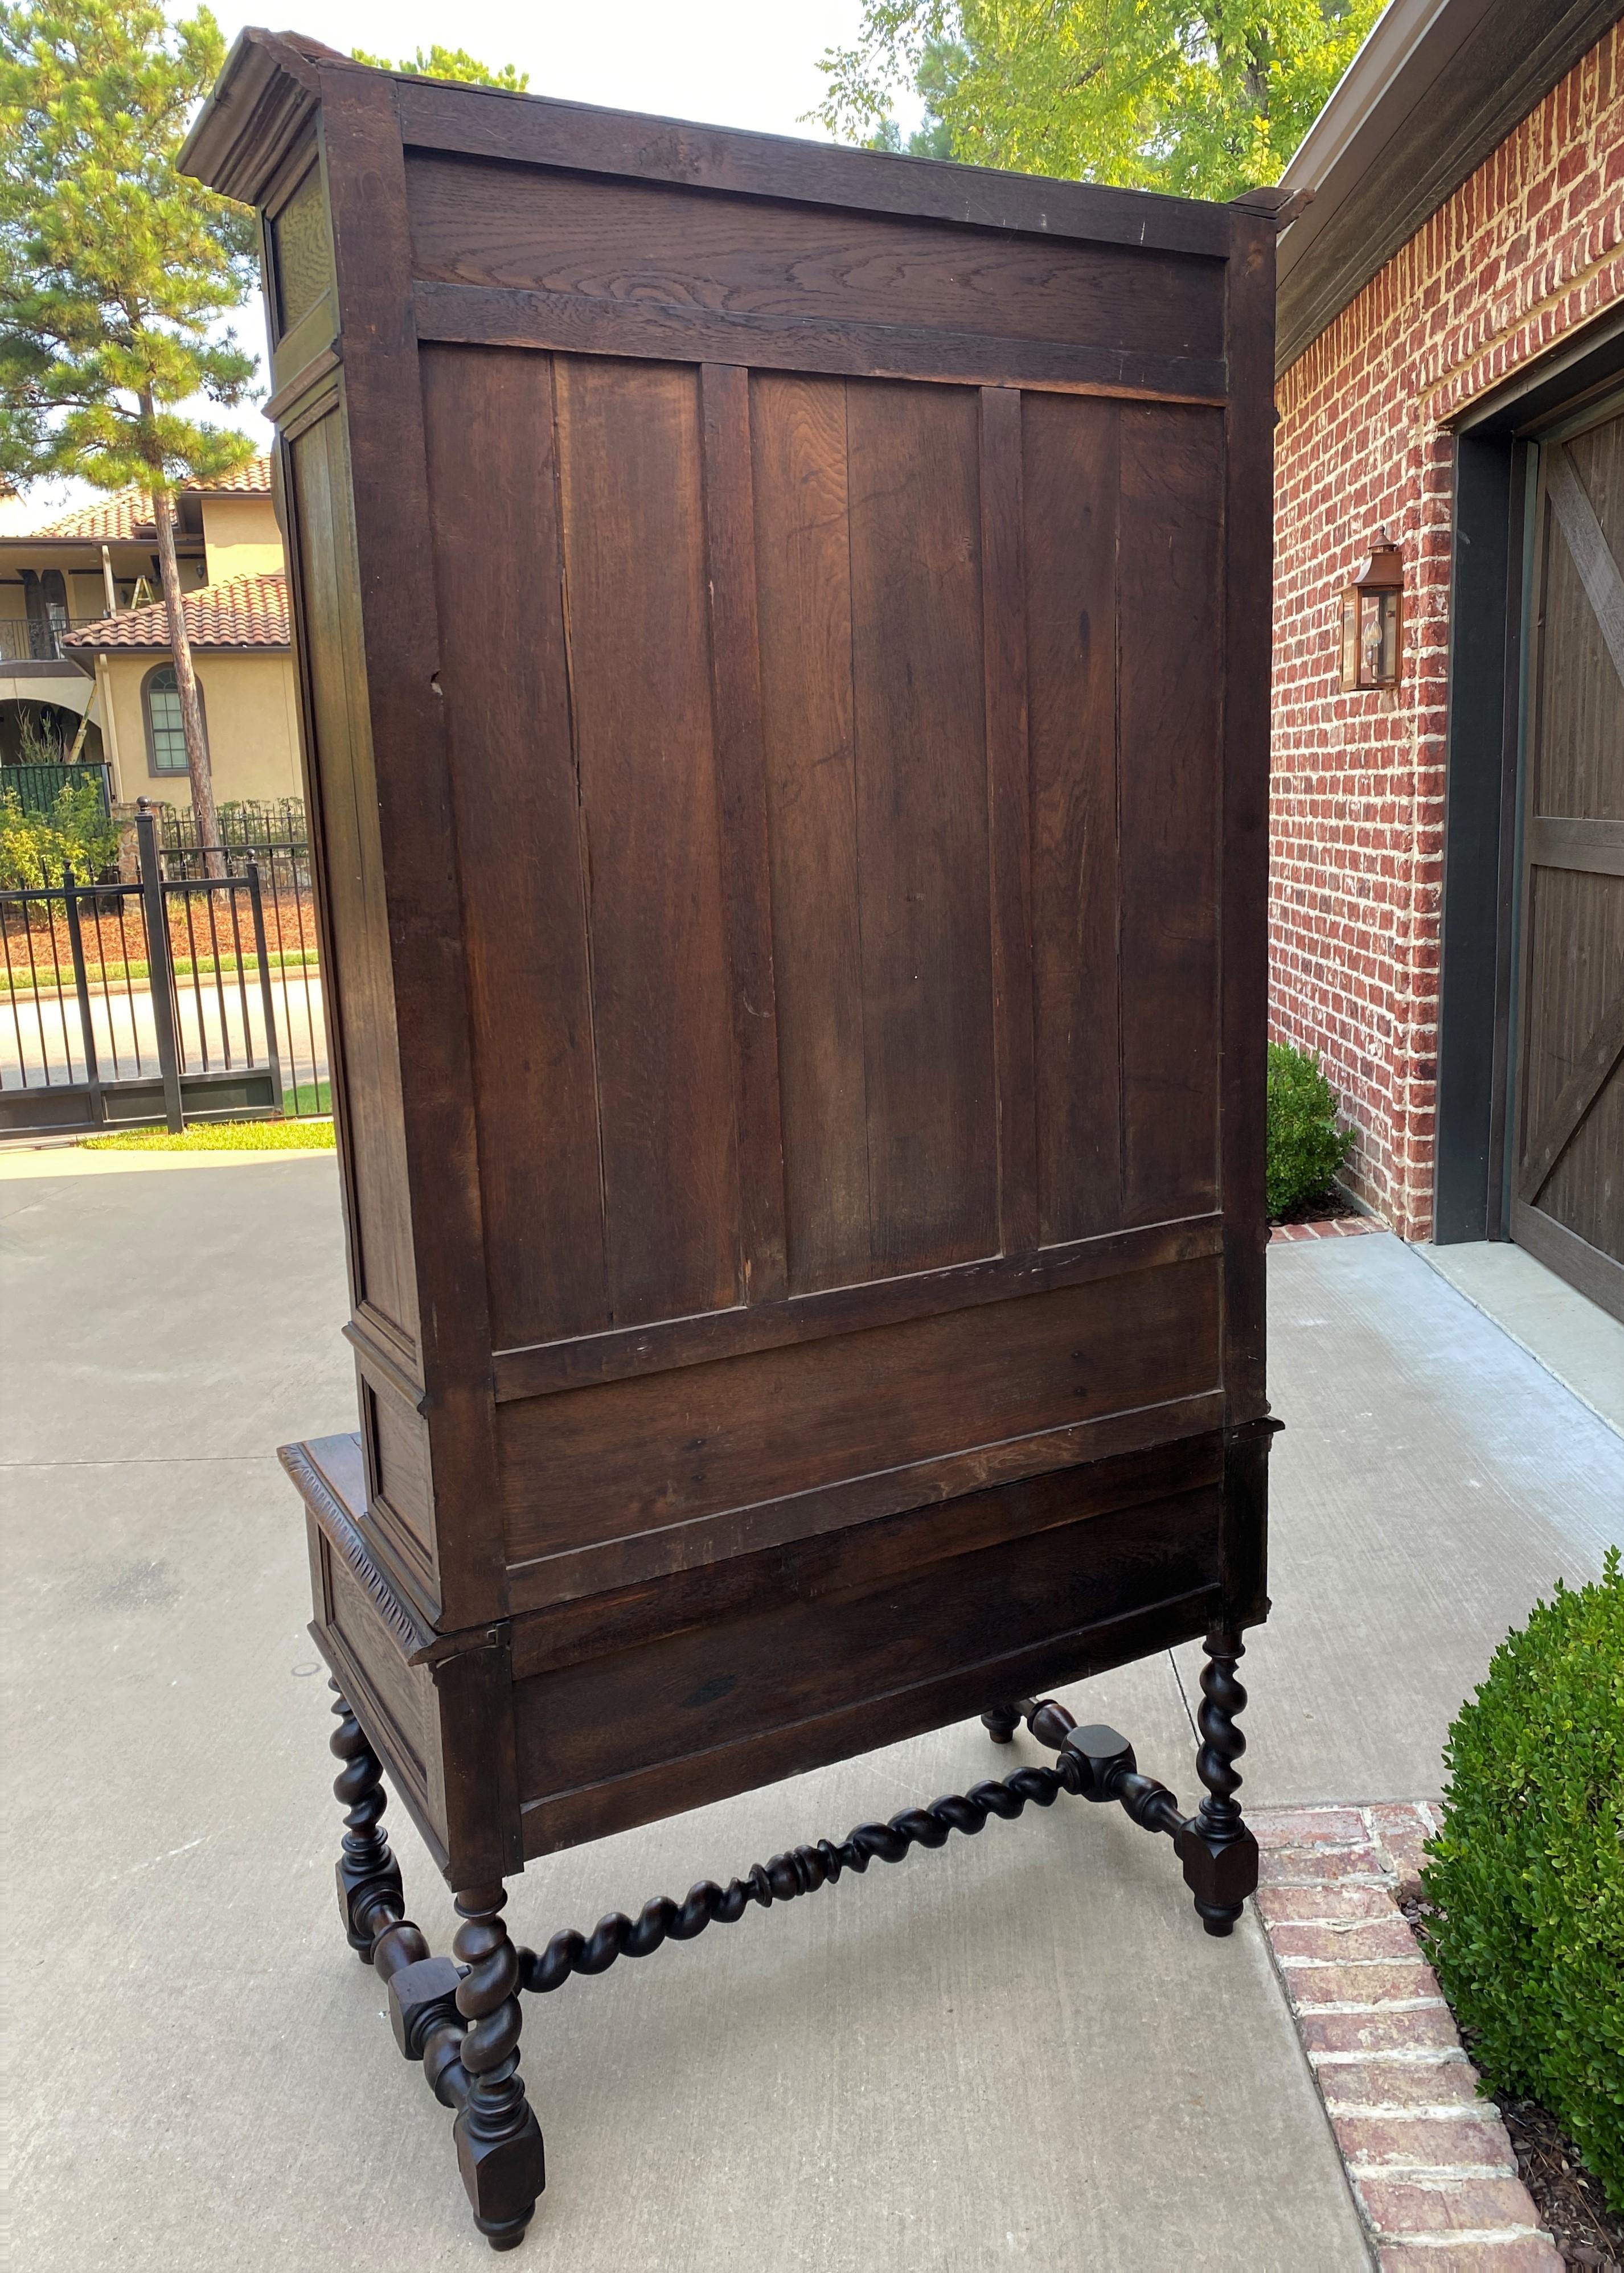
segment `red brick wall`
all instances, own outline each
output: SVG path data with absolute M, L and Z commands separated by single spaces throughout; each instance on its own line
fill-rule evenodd
M 1348 1177 L 1356 1192 L 1407 1238 L 1426 1238 L 1431 1229 L 1442 854 L 1453 439 L 1444 422 L 1624 294 L 1624 28 L 1615 26 L 1397 254 L 1286 373 L 1278 389 L 1271 949 L 1273 1034 L 1319 1053 L 1357 1134 Z M 1405 662 L 1396 692 L 1342 694 L 1339 684 L 1339 596 L 1380 522 L 1402 544 L 1405 566 Z

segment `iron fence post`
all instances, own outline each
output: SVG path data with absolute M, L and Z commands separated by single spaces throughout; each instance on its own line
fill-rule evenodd
M 168 1127 L 172 1133 L 182 1133 L 184 1125 L 177 1029 L 175 984 L 155 816 L 149 808 L 137 812 L 136 827 L 143 906 L 148 939 L 149 988 Z
M 64 904 L 81 1030 L 81 1039 L 92 1117 L 97 1127 L 105 1124 L 105 1110 L 102 1091 L 76 886 L 71 865 L 64 865 Z
M 246 865 L 254 937 L 259 965 L 263 1014 L 266 1024 L 267 1050 L 272 1082 L 274 1111 L 277 1117 L 285 1117 L 284 1096 L 276 1039 L 274 1001 L 270 979 L 259 866 L 257 861 L 250 857 Z

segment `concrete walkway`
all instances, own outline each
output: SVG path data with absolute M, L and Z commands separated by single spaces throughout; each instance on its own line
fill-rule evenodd
M 393 2049 L 375 1981 L 342 1948 L 333 1912 L 327 1692 L 307 1636 L 304 1548 L 274 1444 L 353 1424 L 335 1168 L 330 1157 L 267 1157 L 239 1170 L 0 1181 L 12 1946 L 19 1975 L 15 2262 L 43 2273 L 237 2267 L 317 2273 L 478 2265 L 442 2112 Z M 580 2273 L 910 2273 L 1026 2263 L 1101 2273 L 1339 2273 L 1370 2262 L 1334 2146 L 1254 1920 L 1222 1945 L 1198 1933 L 1169 1854 L 1117 1816 L 1067 1804 L 967 1841 L 527 2005 L 525 2065 L 547 2137 L 551 2180 L 525 2259 Z M 1396 1242 L 1375 1238 L 1287 1250 L 1271 1260 L 1275 1399 L 1289 1427 L 1276 1452 L 1274 1623 L 1253 1645 L 1247 1790 L 1261 1803 L 1435 1791 L 1441 1729 L 1506 1626 L 1558 1572 L 1584 1577 L 1624 1525 L 1624 1445 Z M 514 1888 L 515 1929 L 529 1941 L 929 1796 L 1007 1763 L 974 1727 L 952 1729 L 535 1866 Z M 1164 1657 L 1071 1693 L 1073 1709 L 1129 1729 L 1147 1767 L 1189 1793 L 1192 1744 L 1180 1671 Z M 392 1823 L 416 1917 L 444 1948 L 449 1900 L 399 1811 Z

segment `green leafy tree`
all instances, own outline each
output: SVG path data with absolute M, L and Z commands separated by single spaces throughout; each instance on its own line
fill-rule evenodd
M 529 75 L 510 64 L 493 70 L 462 49 L 449 49 L 436 42 L 425 50 L 420 45 L 412 56 L 395 63 L 357 49 L 351 51 L 356 61 L 379 69 L 468 84 L 484 85 L 522 94 L 529 87 Z
M 229 476 L 252 454 L 252 440 L 238 430 L 185 415 L 198 396 L 226 409 L 247 400 L 257 364 L 221 321 L 257 283 L 252 214 L 177 174 L 173 161 L 192 116 L 220 71 L 224 41 L 207 8 L 171 25 L 153 0 L 0 0 L 0 465 L 14 487 L 47 475 L 74 475 L 108 491 L 137 484 L 150 496 L 195 809 L 206 843 L 216 843 L 207 745 L 182 605 L 174 536 L 174 496 L 181 484 Z
M 906 145 L 911 152 L 1041 174 L 1222 199 L 1277 176 L 1385 4 L 1385 0 L 867 0 L 857 45 L 826 51 L 820 63 L 829 87 L 814 116 L 840 138 L 888 149 L 904 146 L 891 112 L 900 90 L 911 86 L 924 98 L 925 128 Z

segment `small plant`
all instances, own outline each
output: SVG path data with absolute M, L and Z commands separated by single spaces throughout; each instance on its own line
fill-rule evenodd
M 40 889 L 61 887 L 64 867 L 71 866 L 77 882 L 94 883 L 117 855 L 119 828 L 102 810 L 99 775 L 93 771 L 83 784 L 64 785 L 45 814 L 26 811 L 16 791 L 0 788 L 0 888 Z
M 1444 1819 L 1424 1872 L 1424 1898 L 1440 1913 L 1430 1935 L 1432 1960 L 1489 2090 L 1538 2100 L 1567 2131 L 1615 2210 L 1624 2210 L 1624 1578 L 1616 1548 L 1610 1549 L 1602 1579 L 1575 1593 L 1561 1584 L 1496 1651 L 1485 1679 L 1450 1729 L 1446 1752 L 1449 1780 Z
M 18 729 L 19 762 L 30 766 L 56 766 L 66 763 L 70 753 L 53 716 L 43 705 L 20 705 Z
M 1325 1195 L 1352 1150 L 1354 1131 L 1336 1129 L 1336 1099 L 1316 1059 L 1289 1045 L 1270 1043 L 1267 1047 L 1266 1126 L 1267 1138 L 1266 1195 L 1268 1217 L 1275 1220 L 1300 1204 Z

